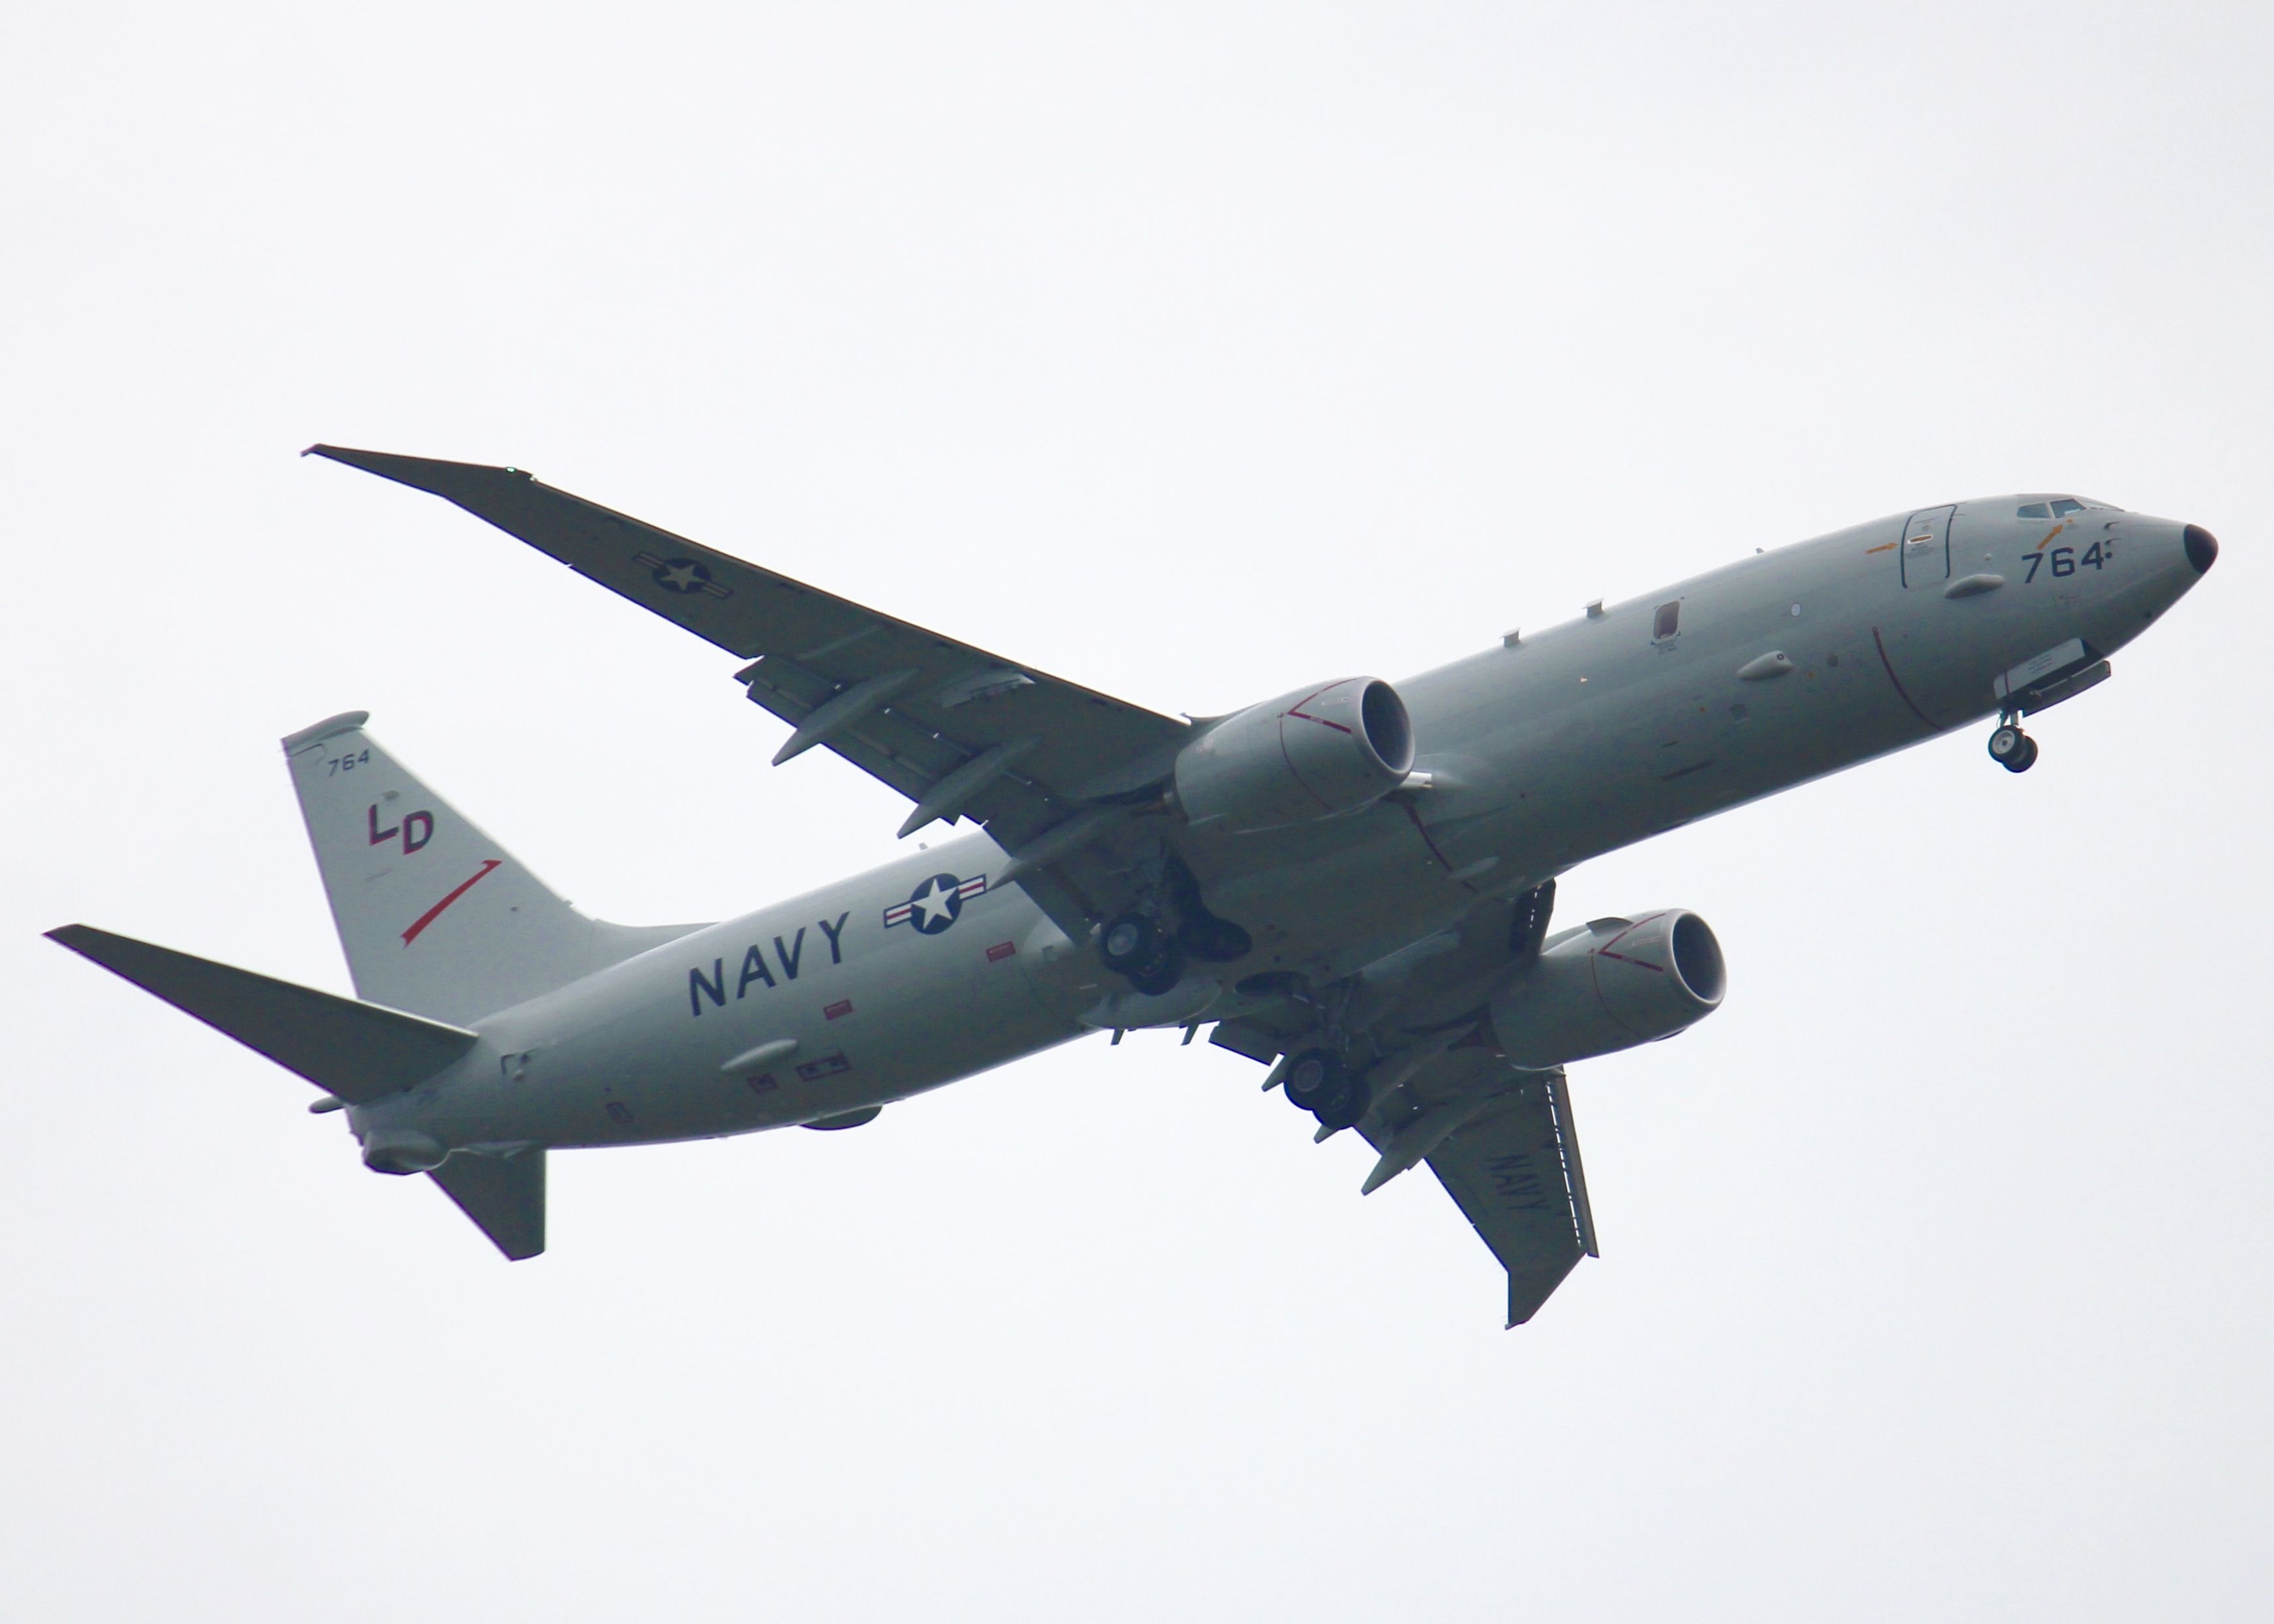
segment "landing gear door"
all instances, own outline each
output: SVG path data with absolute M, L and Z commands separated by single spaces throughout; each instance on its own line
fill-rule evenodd
M 1903 583 L 1907 590 L 1941 587 L 1949 578 L 1949 529 L 1955 507 L 1946 506 L 1915 514 L 1907 523 L 1899 553 Z

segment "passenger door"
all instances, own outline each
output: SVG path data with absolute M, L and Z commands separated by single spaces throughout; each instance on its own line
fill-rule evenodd
M 1955 507 L 1946 506 L 1915 514 L 1906 524 L 1899 553 L 1903 583 L 1906 589 L 1940 588 L 1949 577 L 1949 528 Z

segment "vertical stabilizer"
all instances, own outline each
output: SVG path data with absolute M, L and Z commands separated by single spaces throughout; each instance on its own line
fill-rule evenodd
M 355 987 L 364 1000 L 461 1024 L 549 991 L 682 934 L 695 927 L 625 928 L 591 920 L 548 889 L 504 849 L 400 765 L 363 730 L 368 713 L 350 711 L 290 735 L 282 743 Z

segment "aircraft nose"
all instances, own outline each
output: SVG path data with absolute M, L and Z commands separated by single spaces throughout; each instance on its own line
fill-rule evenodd
M 2210 532 L 2198 525 L 2187 524 L 2181 532 L 2186 558 L 2199 575 L 2207 572 L 2218 556 L 2218 542 Z

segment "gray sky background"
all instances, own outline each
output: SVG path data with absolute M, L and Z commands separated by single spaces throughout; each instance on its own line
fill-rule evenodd
M 2224 1619 L 2263 1616 L 2274 1573 L 2270 1268 L 2265 605 L 2274 237 L 2268 11 L 2252 5 L 385 6 L 14 4 L 0 10 L 0 454 L 13 587 L 1 599 L 0 974 L 11 1042 L 0 1180 L 0 1586 L 22 1620 L 969 1619 Z M 885 857 L 898 798 L 822 753 L 769 771 L 782 729 L 741 700 L 733 663 L 439 502 L 293 453 L 313 440 L 531 467 L 547 481 L 1158 710 L 1218 712 L 1329 674 L 1402 675 L 1751 551 L 1924 504 L 2018 488 L 2073 489 L 2218 531 L 2219 567 L 2088 699 L 2045 717 L 2034 773 L 1997 771 L 1975 729 L 1593 864 L 1565 881 L 1569 916 L 1682 903 L 1716 923 L 1734 967 L 1726 1010 L 1677 1042 L 1582 1067 L 1575 1102 L 1604 1246 L 1526 1329 L 1503 1334 L 1493 1263 L 1426 1177 L 1359 1199 L 1365 1148 L 1310 1137 L 1246 1061 L 1154 1034 L 1068 1049 L 892 1109 L 873 1127 L 556 1159 L 549 1255 L 508 1267 L 425 1181 L 374 1178 L 299 1082 L 35 936 L 79 918 L 290 978 L 347 988 L 275 740 L 344 708 L 584 906 L 635 923 L 731 915 Z

